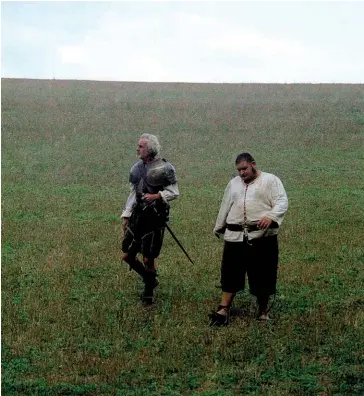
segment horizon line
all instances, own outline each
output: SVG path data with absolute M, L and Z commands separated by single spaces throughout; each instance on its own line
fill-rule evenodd
M 222 84 L 231 85 L 246 85 L 250 84 L 281 85 L 364 85 L 364 82 L 257 82 L 259 81 L 251 82 L 199 82 L 177 81 L 155 81 L 133 80 L 109 80 L 77 79 L 73 78 L 69 79 L 65 78 L 57 79 L 59 78 L 43 78 L 21 77 L 1 77 L 1 80 L 21 80 L 44 81 L 61 81 L 84 82 L 113 83 L 137 83 L 160 84 L 197 84 L 224 85 Z

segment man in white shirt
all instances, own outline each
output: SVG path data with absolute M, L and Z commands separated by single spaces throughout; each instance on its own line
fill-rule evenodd
M 179 191 L 174 166 L 159 156 L 160 146 L 157 136 L 149 134 L 143 134 L 138 141 L 137 154 L 140 159 L 131 167 L 129 180 L 131 184 L 131 192 L 127 200 L 125 209 L 122 213 L 124 237 L 122 242 L 123 260 L 142 277 L 145 286 L 142 296 L 142 302 L 150 305 L 153 301 L 153 291 L 158 284 L 155 260 L 159 255 L 162 246 L 166 221 L 168 221 L 169 211 L 169 202 L 179 196 Z M 136 257 L 139 252 L 143 255 L 143 263 Z
M 210 316 L 212 325 L 228 325 L 229 319 L 230 307 L 234 297 L 238 291 L 244 290 L 246 273 L 248 277 L 250 293 L 257 297 L 258 311 L 259 320 L 268 320 L 268 302 L 271 295 L 275 294 L 278 268 L 278 231 L 288 207 L 288 200 L 286 192 L 280 179 L 274 175 L 259 170 L 253 157 L 248 153 L 242 153 L 237 156 L 235 163 L 239 175 L 232 179 L 226 187 L 214 230 L 215 235 L 224 237 L 224 247 L 221 268 L 221 279 L 222 293 L 220 305 Z

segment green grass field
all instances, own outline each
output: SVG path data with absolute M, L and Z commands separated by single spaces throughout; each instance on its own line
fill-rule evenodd
M 15 80 L 2 79 L 2 390 L 4 395 L 258 395 L 352 395 L 364 395 L 364 282 L 364 85 L 184 84 L 113 83 L 104 82 Z M 235 172 L 234 159 L 242 151 L 251 152 L 261 169 L 279 175 L 287 191 L 290 206 L 280 233 L 280 267 L 277 298 L 269 325 L 263 326 L 255 320 L 255 302 L 246 291 L 237 296 L 233 307 L 246 310 L 246 316 L 235 316 L 229 327 L 216 330 L 208 327 L 208 315 L 220 300 L 219 275 L 222 244 L 212 232 L 225 186 Z M 128 172 L 136 157 L 136 144 L 142 132 L 154 133 L 160 138 L 163 156 L 176 166 L 181 196 L 171 204 L 171 226 L 196 263 L 191 265 L 168 234 L 158 262 L 160 284 L 155 305 L 144 309 L 139 300 L 143 282 L 120 261 L 121 222 L 120 214 L 128 194 Z

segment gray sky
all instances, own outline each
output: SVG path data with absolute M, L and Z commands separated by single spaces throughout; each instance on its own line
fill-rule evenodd
M 259 82 L 364 83 L 364 1 L 308 1 L 304 2 L 290 1 L 234 1 L 203 2 L 185 1 L 54 2 L 8 2 L 1 3 L 1 77 L 76 79 L 127 81 L 230 82 Z

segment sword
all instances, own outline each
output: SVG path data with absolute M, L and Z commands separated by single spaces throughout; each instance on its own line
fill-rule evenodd
M 167 223 L 166 221 L 165 224 L 165 225 L 167 229 L 173 238 L 184 253 L 190 262 L 194 265 L 196 264 L 192 261 L 192 260 L 175 235 Z
M 190 262 L 194 265 L 196 265 L 195 264 L 190 257 L 187 252 L 177 238 L 170 227 L 169 226 L 165 220 L 164 223 L 164 224 L 167 229 L 173 238 L 184 253 Z M 155 201 L 152 202 L 152 203 L 146 206 L 143 210 L 144 210 L 148 207 L 149 209 L 151 206 L 158 215 L 158 212 L 155 207 Z

